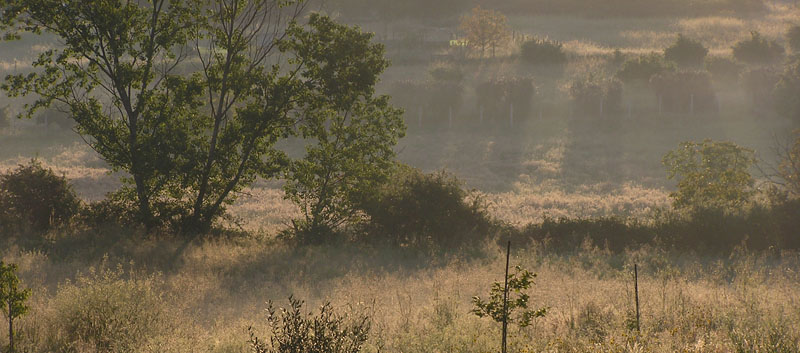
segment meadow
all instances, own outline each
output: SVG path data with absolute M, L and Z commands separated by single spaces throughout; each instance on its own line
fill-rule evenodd
M 310 311 L 329 301 L 340 312 L 371 317 L 371 331 L 364 352 L 499 352 L 500 325 L 471 314 L 473 296 L 485 296 L 493 282 L 502 280 L 506 254 L 498 235 L 487 235 L 468 250 L 419 249 L 353 242 L 298 247 L 278 236 L 301 211 L 285 198 L 280 181 L 258 180 L 228 209 L 233 217 L 218 234 L 191 240 L 168 234 L 146 234 L 140 229 L 110 225 L 96 229 L 56 229 L 43 233 L 0 234 L 0 260 L 18 264 L 23 285 L 32 289 L 31 310 L 18 324 L 20 352 L 250 352 L 248 328 L 266 338 L 266 302 L 286 307 L 290 295 L 303 300 Z M 788 25 L 800 23 L 800 8 L 778 1 L 756 16 L 653 17 L 604 19 L 569 15 L 509 15 L 509 23 L 518 36 L 548 37 L 562 42 L 570 61 L 562 71 L 531 67 L 518 58 L 519 43 L 513 41 L 498 52 L 497 58 L 466 59 L 455 64 L 463 74 L 464 97 L 451 116 L 418 115 L 414 106 L 404 108 L 408 133 L 395 148 L 399 161 L 427 172 L 449 171 L 488 203 L 489 215 L 506 226 L 519 228 L 553 218 L 590 219 L 608 217 L 642 220 L 670 209 L 675 183 L 667 179 L 661 158 L 684 141 L 725 140 L 753 149 L 764 170 L 779 163 L 775 143 L 790 139 L 799 122 L 754 108 L 741 85 L 715 82 L 720 112 L 690 114 L 658 113 L 654 93 L 627 86 L 623 94 L 624 113 L 578 117 L 569 107 L 569 81 L 590 71 L 609 75 L 615 48 L 627 56 L 662 51 L 680 32 L 702 41 L 714 56 L 731 56 L 731 46 L 757 29 L 767 38 L 781 39 Z M 649 244 L 613 251 L 605 244 L 586 241 L 570 250 L 553 250 L 543 241 L 519 242 L 515 238 L 510 262 L 538 274 L 529 299 L 534 307 L 548 307 L 548 313 L 525 328 L 511 327 L 509 346 L 511 352 L 800 352 L 800 254 L 794 250 L 750 251 L 745 245 L 729 244 L 733 251 L 712 254 Z M 68 180 L 85 202 L 99 201 L 120 186 L 119 178 L 72 130 L 26 121 L 16 121 L 0 131 L 0 173 L 36 158 Z M 384 76 L 378 90 L 390 94 L 395 81 L 428 79 L 432 68 L 441 64 L 442 47 L 409 49 L 393 38 L 408 32 L 435 32 L 432 27 L 399 21 L 386 28 L 380 23 L 358 23 L 384 40 L 393 63 Z M 475 85 L 487 79 L 508 76 L 533 77 L 541 101 L 527 115 L 479 117 Z M 8 74 L 52 43 L 25 41 L 0 51 L 0 75 Z M 633 264 L 638 264 L 642 330 L 634 329 Z M 291 154 L 302 151 L 303 143 L 289 139 L 280 146 Z M 0 104 L 17 113 L 20 102 L 0 95 Z M 766 176 L 754 170 L 758 190 L 767 190 Z M 0 347 L 7 345 L 7 337 L 0 335 Z M 6 322 L 0 322 L 0 332 L 7 332 Z

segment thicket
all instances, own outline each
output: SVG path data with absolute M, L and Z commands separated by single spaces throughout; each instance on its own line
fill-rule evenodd
M 368 220 L 362 226 L 368 241 L 403 247 L 442 249 L 455 249 L 476 247 L 481 245 L 483 240 L 494 232 L 495 223 L 489 215 L 486 202 L 474 191 L 465 190 L 462 183 L 452 175 L 442 171 L 428 174 L 407 166 L 400 166 L 394 176 L 374 195 L 366 200 L 362 208 Z
M 674 70 L 675 68 L 673 63 L 664 60 L 663 56 L 657 53 L 649 54 L 627 59 L 616 74 L 616 77 L 626 83 L 645 83 L 649 81 L 652 76 L 665 72 Z
M 604 114 L 613 114 L 622 112 L 622 83 L 616 78 L 606 79 L 600 78 L 594 75 L 583 76 L 572 81 L 569 92 L 576 113 L 583 116 L 600 116 Z
M 82 204 L 65 177 L 56 175 L 52 169 L 44 168 L 38 160 L 32 160 L 28 165 L 22 165 L 7 173 L 0 175 L 0 227 L 30 227 L 38 231 L 44 231 L 68 224 L 80 213 Z
M 529 117 L 534 107 L 537 91 L 533 79 L 516 77 L 517 78 L 501 78 L 489 80 L 481 83 L 476 87 L 477 105 L 476 110 L 482 110 L 488 119 L 493 119 L 497 121 L 508 121 L 513 108 L 514 120 L 522 120 Z
M 744 68 L 744 66 L 731 57 L 719 56 L 710 56 L 706 58 L 704 65 L 705 70 L 709 72 L 714 80 L 718 82 L 737 82 Z
M 780 70 L 772 67 L 756 67 L 744 71 L 741 76 L 741 82 L 744 89 L 750 98 L 753 106 L 757 108 L 770 110 L 774 109 L 776 96 L 774 94 L 776 85 L 780 80 Z
M 438 123 L 447 122 L 452 108 L 453 114 L 458 113 L 463 101 L 465 88 L 461 81 L 446 80 L 413 81 L 409 80 L 395 82 L 390 89 L 393 103 L 405 109 L 405 117 L 409 126 L 415 125 L 421 112 L 424 121 L 432 121 Z M 444 72 L 436 72 L 440 75 L 444 75 Z
M 682 34 L 679 34 L 675 42 L 664 50 L 664 56 L 666 60 L 674 62 L 682 67 L 691 68 L 697 68 L 702 67 L 709 50 L 698 41 L 687 37 Z
M 711 112 L 717 110 L 717 99 L 713 88 L 710 74 L 702 71 L 677 71 L 673 72 L 667 72 L 655 75 L 649 80 L 656 94 L 661 100 L 661 111 L 674 113 L 707 112 Z
M 779 63 L 785 57 L 785 51 L 784 47 L 774 40 L 765 39 L 758 31 L 752 31 L 749 39 L 743 40 L 738 42 L 732 47 L 734 57 L 739 61 L 751 65 L 770 65 Z
M 786 117 L 796 121 L 800 121 L 800 92 L 800 60 L 795 60 L 788 64 L 776 83 L 774 91 L 774 97 L 776 105 L 776 111 Z
M 564 65 L 567 61 L 567 56 L 563 49 L 563 44 L 557 41 L 550 40 L 546 38 L 542 39 L 535 38 L 527 41 L 522 44 L 520 49 L 522 58 L 525 62 L 536 65 Z

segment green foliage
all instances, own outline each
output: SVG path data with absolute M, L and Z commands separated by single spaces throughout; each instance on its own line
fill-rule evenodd
M 509 274 L 507 279 L 508 283 L 508 298 L 504 301 L 505 286 L 504 282 L 494 282 L 491 289 L 488 301 L 484 301 L 481 297 L 477 296 L 473 297 L 472 300 L 474 307 L 471 312 L 481 318 L 488 317 L 496 322 L 501 323 L 505 320 L 510 324 L 515 324 L 521 327 L 526 327 L 530 325 L 533 319 L 544 317 L 547 312 L 547 308 L 532 309 L 528 309 L 530 297 L 526 292 L 533 285 L 536 274 L 532 273 L 518 265 L 515 269 L 514 273 Z
M 643 82 L 647 82 L 654 75 L 668 71 L 674 70 L 674 64 L 670 62 L 665 61 L 663 57 L 655 52 L 647 55 L 641 55 L 634 58 L 630 58 L 623 63 L 621 69 L 616 73 L 616 77 L 626 83 Z
M 536 38 L 525 42 L 521 45 L 521 53 L 522 59 L 529 63 L 537 65 L 564 65 L 567 61 L 567 56 L 563 49 L 563 45 L 559 42 L 546 39 L 540 39 Z
M 0 224 L 5 223 L 21 226 L 30 226 L 39 231 L 45 231 L 68 223 L 81 211 L 81 202 L 65 178 L 57 176 L 52 169 L 44 168 L 38 160 L 32 160 L 28 165 L 21 165 L 16 169 L 6 174 L 0 175 Z
M 344 223 L 353 220 L 357 215 L 356 204 L 388 178 L 394 156 L 393 147 L 404 133 L 401 111 L 390 106 L 388 96 L 374 96 L 374 86 L 381 72 L 388 66 L 382 45 L 369 43 L 373 34 L 363 33 L 358 29 L 336 24 L 329 18 L 313 14 L 310 19 L 308 32 L 297 25 L 290 28 L 290 39 L 281 43 L 282 48 L 296 50 L 298 60 L 305 63 L 301 76 L 317 78 L 309 86 L 304 103 L 308 107 L 299 128 L 301 136 L 315 142 L 307 145 L 305 157 L 291 162 L 287 172 L 286 197 L 300 206 L 305 219 L 294 221 L 295 231 L 302 241 L 317 242 Z
M 14 264 L 6 264 L 0 260 L 0 309 L 8 320 L 9 324 L 12 325 L 9 335 L 13 335 L 9 339 L 12 343 L 8 352 L 14 352 L 13 340 L 14 341 L 13 321 L 18 318 L 24 315 L 29 311 L 29 307 L 25 303 L 29 298 L 31 293 L 30 289 L 21 289 L 19 279 L 16 274 L 18 267 Z
M 375 194 L 364 202 L 361 207 L 368 219 L 365 225 L 368 234 L 378 242 L 387 242 L 394 245 L 424 248 L 456 249 L 479 245 L 479 240 L 489 236 L 493 227 L 486 205 L 481 198 L 463 189 L 462 183 L 453 176 L 444 172 L 426 174 L 417 169 L 401 166 L 388 182 Z
M 70 282 L 60 285 L 53 300 L 57 322 L 57 332 L 49 339 L 52 351 L 74 351 L 84 349 L 100 352 L 133 352 L 140 351 L 148 341 L 165 333 L 168 327 L 166 308 L 161 288 L 162 282 L 158 275 L 144 276 L 125 271 L 119 266 L 116 270 L 102 268 L 98 270 L 91 268 L 87 275 L 79 275 L 74 283 Z
M 618 113 L 622 111 L 622 83 L 617 79 L 603 79 L 593 75 L 587 75 L 573 80 L 570 87 L 569 94 L 577 114 L 587 116 L 596 116 L 601 114 L 614 113 Z
M 783 58 L 785 54 L 785 49 L 776 41 L 763 38 L 760 33 L 752 30 L 750 39 L 739 41 L 732 47 L 734 57 L 741 62 L 752 65 L 769 65 L 779 63 Z
M 775 86 L 774 94 L 774 98 L 776 105 L 776 111 L 786 117 L 796 121 L 800 121 L 800 100 L 797 98 L 800 97 L 800 60 L 796 60 L 788 64 Z
M 477 110 L 482 109 L 488 118 L 503 122 L 508 121 L 513 104 L 514 115 L 514 119 L 518 121 L 523 120 L 529 116 L 534 105 L 537 92 L 533 80 L 529 78 L 516 78 L 502 78 L 490 80 L 479 84 L 476 88 L 477 102 Z
M 682 34 L 679 34 L 675 42 L 664 50 L 664 56 L 666 60 L 674 62 L 682 67 L 697 68 L 702 66 L 708 53 L 708 49 L 702 45 L 699 41 L 688 38 Z
M 678 149 L 671 151 L 664 156 L 662 162 L 667 169 L 670 179 L 678 179 L 677 191 L 670 194 L 673 199 L 673 206 L 677 209 L 701 209 L 706 208 L 728 210 L 739 210 L 750 200 L 753 194 L 754 179 L 748 170 L 755 165 L 754 152 L 730 142 L 718 142 L 710 140 L 706 140 L 701 143 L 685 142 Z
M 717 99 L 712 85 L 710 73 L 701 71 L 677 71 L 658 74 L 651 78 L 651 84 L 655 90 L 656 94 L 661 97 L 661 101 L 663 111 L 677 113 L 702 112 L 711 112 L 717 109 Z
M 710 56 L 706 58 L 704 66 L 706 70 L 710 73 L 713 79 L 719 82 L 735 82 L 739 77 L 743 69 L 743 66 L 731 57 L 717 56 Z
M 782 186 L 795 198 L 800 198 L 800 130 L 796 130 L 794 133 L 794 141 L 787 146 L 779 146 L 779 156 L 781 160 L 778 169 L 778 176 L 781 180 Z
M 301 312 L 303 302 L 289 297 L 290 307 L 277 312 L 270 300 L 267 310 L 267 320 L 270 330 L 270 337 L 268 341 L 261 341 L 250 327 L 250 344 L 253 352 L 258 353 L 359 353 L 368 338 L 371 325 L 369 317 L 365 315 L 352 318 L 346 315 L 337 314 L 329 303 L 322 305 L 318 314 L 306 313 Z
M 792 25 L 787 31 L 785 36 L 788 45 L 791 50 L 795 52 L 800 52 L 800 25 Z

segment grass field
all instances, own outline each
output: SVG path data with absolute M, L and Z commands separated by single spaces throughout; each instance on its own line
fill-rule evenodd
M 24 234 L 0 240 L 0 260 L 19 264 L 23 284 L 33 289 L 30 313 L 20 321 L 21 351 L 237 352 L 247 352 L 248 326 L 264 335 L 266 301 L 285 306 L 289 295 L 306 300 L 311 309 L 329 300 L 341 312 L 368 314 L 373 324 L 365 352 L 499 352 L 500 326 L 470 314 L 472 296 L 486 296 L 492 283 L 503 279 L 504 251 L 492 238 L 469 252 L 458 253 L 357 244 L 293 247 L 275 237 L 300 211 L 284 197 L 281 181 L 258 180 L 228 210 L 238 220 L 228 225 L 242 231 L 211 239 L 190 241 L 173 236 L 145 236 L 137 229 L 59 230 L 39 236 Z M 661 163 L 662 156 L 683 141 L 728 140 L 755 150 L 762 167 L 776 165 L 775 143 L 788 140 L 799 123 L 753 111 L 740 88 L 720 86 L 721 113 L 690 115 L 661 115 L 654 111 L 652 94 L 626 86 L 624 101 L 633 107 L 630 114 L 592 118 L 571 116 L 565 87 L 572 78 L 590 70 L 602 70 L 614 48 L 630 54 L 663 50 L 680 32 L 701 40 L 714 55 L 730 55 L 730 46 L 756 29 L 769 38 L 781 38 L 788 25 L 800 22 L 800 11 L 794 6 L 774 2 L 764 16 L 748 18 L 725 16 L 691 18 L 603 19 L 561 16 L 509 16 L 511 27 L 520 34 L 546 36 L 563 42 L 572 61 L 562 74 L 525 66 L 512 54 L 518 48 L 511 44 L 499 58 L 462 64 L 467 86 L 488 78 L 503 76 L 533 76 L 548 109 L 517 117 L 512 126 L 506 116 L 479 122 L 474 90 L 469 87 L 450 124 L 445 117 L 425 116 L 421 124 L 412 109 L 405 114 L 409 132 L 396 148 L 398 160 L 425 171 L 448 170 L 489 201 L 490 215 L 517 227 L 538 222 L 547 217 L 586 218 L 608 216 L 643 218 L 670 206 L 669 194 L 674 188 Z M 513 249 L 511 261 L 539 274 L 530 295 L 533 306 L 548 306 L 548 314 L 526 329 L 511 329 L 511 352 L 800 352 L 800 254 L 788 251 L 751 252 L 744 248 L 722 257 L 648 246 L 615 253 L 588 243 L 571 251 L 556 254 L 541 243 Z M 84 201 L 97 201 L 120 186 L 119 178 L 74 132 L 15 121 L 12 128 L 0 130 L 0 173 L 35 158 L 67 177 Z M 63 324 L 67 318 L 84 322 L 103 314 L 84 308 L 87 298 L 101 298 L 119 314 L 123 329 L 96 334 L 119 345 L 103 348 L 69 340 L 76 335 Z M 20 69 L 51 42 L 26 40 L 0 51 L 0 76 Z M 426 78 L 435 53 L 424 52 L 420 63 L 407 64 L 400 61 L 383 76 L 382 92 L 395 81 Z M 640 267 L 641 333 L 633 329 L 633 264 Z M 302 150 L 301 142 L 287 141 L 280 146 L 291 154 Z M 20 103 L 0 95 L 0 104 L 18 112 Z M 381 24 L 365 23 L 364 28 L 379 28 Z M 0 335 L 0 347 L 7 345 L 7 337 Z M 0 332 L 7 332 L 6 322 L 0 322 Z

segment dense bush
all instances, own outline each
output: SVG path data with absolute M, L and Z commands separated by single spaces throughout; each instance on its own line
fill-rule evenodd
M 665 72 L 674 70 L 674 64 L 671 63 L 664 60 L 662 56 L 656 53 L 653 53 L 648 55 L 641 55 L 634 58 L 630 58 L 623 63 L 619 71 L 617 72 L 616 77 L 626 83 L 641 82 L 647 82 L 653 76 Z
M 21 165 L 16 169 L 8 173 L 0 175 L 0 222 L 5 222 L 19 226 L 29 226 L 37 230 L 42 231 L 68 223 L 80 212 L 81 202 L 65 178 L 57 176 L 52 169 L 44 168 L 39 161 L 33 160 L 27 165 Z
M 365 225 L 366 231 L 375 241 L 387 242 L 393 245 L 425 248 L 432 247 L 450 249 L 466 248 L 479 246 L 480 240 L 488 236 L 492 229 L 492 222 L 488 215 L 486 203 L 474 193 L 464 190 L 462 184 L 453 176 L 444 172 L 428 174 L 409 167 L 401 167 L 394 177 L 371 199 L 366 201 L 362 208 L 369 220 Z
M 741 78 L 743 87 L 750 97 L 754 107 L 768 109 L 772 109 L 775 105 L 775 98 L 774 93 L 776 85 L 780 80 L 781 74 L 779 70 L 769 67 L 760 67 L 747 70 L 742 73 Z
M 600 79 L 592 75 L 587 76 L 575 79 L 571 84 L 569 93 L 577 114 L 582 115 L 595 116 L 603 114 L 612 114 L 622 112 L 622 83 L 616 79 Z
M 563 49 L 563 45 L 559 42 L 546 39 L 533 39 L 523 43 L 521 46 L 521 56 L 523 60 L 529 63 L 537 65 L 564 65 L 567 61 L 567 56 Z
M 789 47 L 792 51 L 796 52 L 800 52 L 800 25 L 792 25 L 787 31 L 786 36 L 786 40 Z
M 501 121 L 505 121 L 509 119 L 513 104 L 514 120 L 522 120 L 529 116 L 535 103 L 536 93 L 536 88 L 531 78 L 501 78 L 487 81 L 480 84 L 476 87 L 477 105 L 478 110 L 483 109 L 484 114 L 489 118 Z
M 753 65 L 769 65 L 779 63 L 783 58 L 785 54 L 785 48 L 773 40 L 769 40 L 762 37 L 760 33 L 752 30 L 750 39 L 739 41 L 732 47 L 734 57 L 741 62 Z
M 57 324 L 57 333 L 50 338 L 53 351 L 133 352 L 140 351 L 151 340 L 165 333 L 169 326 L 167 318 L 167 306 L 161 292 L 162 280 L 156 276 L 139 276 L 134 273 L 126 273 L 121 267 L 115 270 L 101 269 L 96 271 L 92 268 L 88 275 L 80 275 L 74 283 L 70 282 L 60 286 L 53 300 Z
M 700 42 L 686 37 L 682 34 L 679 34 L 678 37 L 674 43 L 664 50 L 664 56 L 666 60 L 674 62 L 683 67 L 697 68 L 702 67 L 709 50 L 700 43 Z
M 714 80 L 718 82 L 730 82 L 738 80 L 743 68 L 743 66 L 731 57 L 715 56 L 711 56 L 706 58 L 704 67 L 711 75 Z
M 712 86 L 711 77 L 707 72 L 695 71 L 679 71 L 657 74 L 651 78 L 651 83 L 657 95 L 661 100 L 661 111 L 675 113 L 706 112 L 716 111 L 717 107 L 717 98 Z
M 429 74 L 434 81 L 439 82 L 461 82 L 464 77 L 464 73 L 462 69 L 452 63 L 435 63 L 429 70 Z
M 267 315 L 267 321 L 270 331 L 270 340 L 262 340 L 258 338 L 251 327 L 250 345 L 254 353 L 359 353 L 368 338 L 371 325 L 369 317 L 365 315 L 354 317 L 337 314 L 329 303 L 324 304 L 320 309 L 319 314 L 304 313 L 301 311 L 303 302 L 290 297 L 290 307 L 277 312 L 272 303 L 268 302 Z
M 784 116 L 796 121 L 800 121 L 800 60 L 795 60 L 794 62 L 787 65 L 785 71 L 781 74 L 774 91 L 774 97 L 777 111 Z

